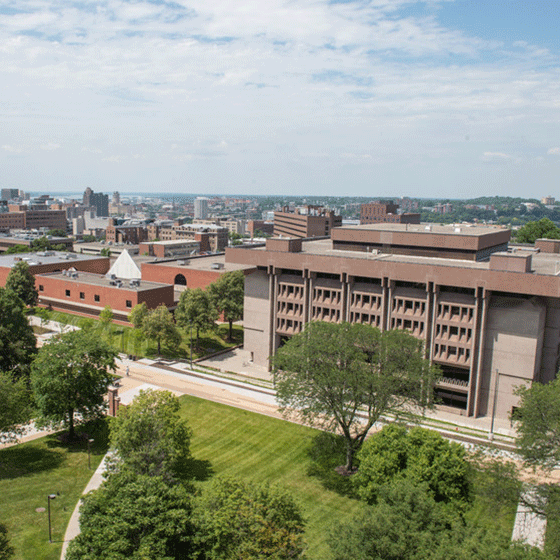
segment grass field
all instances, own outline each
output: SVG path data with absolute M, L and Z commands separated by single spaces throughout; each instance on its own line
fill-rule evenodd
M 199 465 L 199 472 L 202 477 L 223 474 L 232 475 L 259 482 L 268 481 L 276 484 L 292 493 L 302 508 L 307 524 L 306 539 L 309 546 L 308 556 L 310 560 L 324 560 L 328 558 L 326 540 L 327 530 L 335 520 L 344 518 L 356 512 L 360 507 L 358 502 L 325 489 L 317 478 L 308 476 L 307 472 L 311 465 L 308 452 L 318 431 L 303 426 L 187 396 L 181 397 L 182 413 L 193 429 L 192 452 Z
M 309 560 L 328 560 L 329 554 L 326 538 L 333 522 L 351 517 L 361 507 L 357 501 L 324 487 L 320 479 L 309 474 L 314 465 L 308 453 L 320 432 L 300 425 L 183 395 L 181 412 L 193 430 L 191 449 L 193 456 L 193 470 L 201 486 L 213 476 L 227 474 L 258 482 L 266 481 L 277 484 L 291 493 L 300 505 L 306 519 L 306 537 Z M 70 446 L 60 443 L 55 436 L 0 451 L 0 493 L 1 497 L 0 521 L 6 524 L 15 547 L 17 560 L 51 560 L 60 557 L 61 541 L 69 518 L 92 472 L 87 469 L 87 448 L 85 443 Z M 471 516 L 476 522 L 510 534 L 516 505 L 515 498 L 508 503 L 491 503 L 489 497 L 477 496 Z M 48 544 L 47 514 L 34 511 L 39 507 L 46 507 L 47 494 L 61 492 L 52 503 L 53 536 L 56 543 Z M 106 447 L 106 433 L 97 433 L 91 467 L 97 465 Z
M 49 319 L 65 324 L 77 326 L 83 326 L 85 322 L 90 323 L 99 336 L 111 344 L 117 351 L 142 357 L 157 357 L 157 343 L 147 339 L 134 329 L 130 327 L 115 324 L 105 325 L 101 321 L 55 311 L 47 312 L 43 309 L 41 313 L 47 315 Z M 201 332 L 197 348 L 196 333 L 193 333 L 193 360 L 217 351 L 242 343 L 243 339 L 243 328 L 238 325 L 233 325 L 233 342 L 226 342 L 229 329 L 228 324 L 220 324 L 215 332 Z M 190 330 L 179 328 L 182 339 L 181 344 L 176 347 L 170 348 L 162 346 L 162 357 L 173 359 L 186 359 L 190 357 Z
M 97 426 L 90 426 L 87 433 L 95 440 L 91 447 L 91 470 L 88 469 L 87 442 L 68 444 L 61 443 L 55 435 L 31 442 L 0 450 L 0 522 L 4 524 L 8 530 L 11 544 L 15 549 L 14 560 L 60 560 L 63 537 L 72 512 L 84 489 L 107 449 L 107 431 Z M 47 498 L 48 494 L 56 494 L 56 498 L 51 501 L 51 514 L 53 543 L 48 543 L 48 520 L 47 511 L 37 512 L 37 508 L 47 508 Z

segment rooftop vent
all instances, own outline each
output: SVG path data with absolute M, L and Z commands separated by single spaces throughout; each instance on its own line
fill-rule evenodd
M 215 262 L 211 264 L 211 268 L 214 269 L 222 269 L 224 268 L 224 264 L 222 263 Z

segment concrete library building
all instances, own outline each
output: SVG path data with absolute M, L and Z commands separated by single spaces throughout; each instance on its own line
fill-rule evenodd
M 334 228 L 329 238 L 306 240 L 290 237 L 276 237 L 257 247 L 233 247 L 226 250 L 226 261 L 256 267 L 246 278 L 244 323 L 246 348 L 256 364 L 268 366 L 269 358 L 288 337 L 300 332 L 307 321 L 368 323 L 382 329 L 405 329 L 425 342 L 426 356 L 441 367 L 443 376 L 435 391 L 441 408 L 466 416 L 508 418 L 518 403 L 514 388 L 537 381 L 547 382 L 555 378 L 559 366 L 560 348 L 560 241 L 538 240 L 534 247 L 509 247 L 510 230 L 496 227 L 458 225 L 380 224 Z

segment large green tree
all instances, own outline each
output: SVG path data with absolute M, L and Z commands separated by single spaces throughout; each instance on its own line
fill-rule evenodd
M 517 389 L 517 394 L 521 399 L 515 414 L 516 426 L 518 435 L 517 442 L 518 448 L 525 460 L 532 465 L 538 466 L 548 469 L 555 467 L 560 461 L 560 378 L 546 384 L 535 383 L 529 388 L 522 386 Z
M 461 445 L 444 439 L 438 432 L 417 427 L 408 430 L 404 425 L 390 424 L 367 439 L 357 455 L 360 465 L 359 472 L 351 479 L 360 498 L 370 503 L 375 503 L 379 492 L 382 487 L 400 480 L 408 480 L 415 484 L 426 483 L 428 490 L 436 501 L 460 503 L 466 505 L 470 499 L 470 469 L 465 450 Z
M 31 381 L 36 403 L 45 424 L 63 422 L 68 427 L 70 440 L 74 438 L 75 430 L 75 416 L 78 414 L 82 420 L 98 416 L 105 411 L 104 397 L 113 379 L 116 353 L 92 331 L 82 331 L 78 330 L 65 333 L 58 336 L 41 348 L 32 366 Z
M 22 434 L 23 424 L 31 419 L 31 396 L 27 379 L 21 378 L 15 380 L 13 375 L 4 372 L 0 372 L 0 394 L 2 399 L 2 403 L 0 409 L 0 443 L 11 442 L 16 441 L 18 436 Z
M 243 318 L 244 288 L 244 276 L 243 271 L 238 271 L 228 272 L 222 275 L 214 282 L 210 285 L 208 289 L 211 300 L 218 312 L 222 314 L 224 318 L 229 324 L 229 330 L 228 339 L 232 340 L 232 334 L 233 322 Z
M 519 243 L 529 243 L 533 244 L 538 238 L 555 239 L 560 239 L 560 229 L 548 218 L 539 219 L 541 220 L 529 222 L 518 230 L 515 236 L 515 241 Z
M 25 305 L 32 307 L 37 304 L 38 296 L 38 292 L 35 286 L 35 278 L 30 271 L 29 264 L 23 260 L 14 265 L 10 271 L 6 280 L 5 288 L 12 291 L 17 294 L 19 298 L 23 301 Z
M 233 559 L 254 560 L 268 559 L 275 560 L 304 559 L 305 543 L 303 539 L 304 521 L 299 509 L 292 497 L 283 490 L 266 484 L 253 484 L 230 478 L 222 478 L 216 480 L 205 488 L 195 503 L 193 520 L 195 525 L 198 545 L 202 557 L 206 560 L 229 560 Z
M 131 311 L 128 318 L 130 322 L 134 327 L 136 329 L 142 329 L 143 323 L 149 312 L 146 303 L 142 302 L 142 303 L 136 305 Z
M 191 519 L 192 506 L 190 493 L 183 484 L 170 484 L 160 477 L 135 474 L 129 471 L 110 475 L 100 488 L 90 493 L 84 498 L 80 510 L 80 534 L 70 542 L 66 555 L 66 560 L 97 560 L 104 558 L 115 560 L 190 560 L 192 552 L 193 530 Z
M 313 322 L 306 325 L 303 332 L 292 337 L 277 352 L 273 359 L 277 398 L 286 413 L 296 413 L 303 421 L 312 425 L 319 425 L 331 431 L 340 430 L 346 441 L 346 469 L 352 471 L 354 455 L 361 446 L 372 426 L 386 413 L 397 414 L 405 408 L 432 406 L 433 387 L 439 371 L 424 358 L 423 342 L 404 331 L 382 331 L 368 325 L 344 323 L 338 324 Z
M 178 346 L 181 341 L 181 337 L 174 322 L 172 314 L 164 304 L 162 304 L 156 308 L 150 311 L 144 319 L 142 323 L 142 330 L 147 338 L 157 341 L 157 354 L 161 355 L 161 345 L 164 344 L 167 346 Z
M 130 470 L 135 473 L 168 478 L 184 478 L 187 474 L 187 463 L 190 457 L 190 442 L 191 432 L 186 422 L 179 414 L 180 404 L 178 398 L 168 391 L 151 391 L 142 391 L 129 406 L 120 408 L 116 418 L 112 420 L 110 428 L 110 438 L 112 447 L 117 451 L 116 467 L 120 470 Z
M 12 373 L 17 377 L 28 377 L 31 363 L 37 353 L 35 336 L 26 316 L 24 304 L 14 292 L 0 287 L 0 371 Z
M 218 312 L 213 304 L 208 292 L 199 288 L 186 290 L 181 295 L 175 314 L 177 322 L 180 326 L 186 329 L 192 327 L 196 329 L 197 345 L 199 341 L 199 332 L 214 329 L 218 318 Z

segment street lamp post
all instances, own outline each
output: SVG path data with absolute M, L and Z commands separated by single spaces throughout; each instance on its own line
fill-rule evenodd
M 51 494 L 47 496 L 48 510 L 48 517 L 49 537 L 49 543 L 52 543 L 52 537 L 51 516 L 51 511 L 50 502 L 56 498 L 56 494 Z
M 87 443 L 88 455 L 88 470 L 91 470 L 91 459 L 90 461 L 91 455 L 91 445 L 94 441 L 94 439 L 93 438 L 89 438 Z
M 193 344 L 192 340 L 193 330 L 193 325 L 194 324 L 190 323 L 190 367 L 192 371 L 193 365 Z

